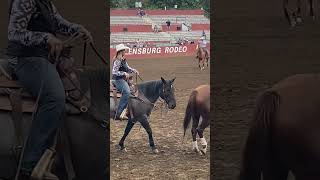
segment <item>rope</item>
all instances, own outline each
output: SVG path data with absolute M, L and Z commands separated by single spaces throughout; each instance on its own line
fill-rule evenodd
M 27 142 L 31 133 L 29 132 L 25 140 L 22 151 L 20 157 L 18 165 L 16 174 L 15 179 L 16 180 L 18 180 L 20 175 L 21 165 L 22 167 L 22 161 L 24 154 Z M 42 79 L 41 84 L 41 85 L 35 104 L 35 108 L 32 114 L 31 125 L 32 126 L 35 116 L 36 111 L 38 110 L 38 106 L 41 94 L 42 94 L 43 87 L 44 83 L 44 79 Z
M 91 43 L 89 44 L 92 49 L 97 56 L 98 58 L 99 56 L 100 61 L 107 66 L 109 66 L 109 65 L 105 59 L 97 50 L 93 43 Z
M 85 66 L 86 64 L 86 53 L 87 47 L 87 43 L 84 43 L 83 51 L 83 55 L 82 66 Z

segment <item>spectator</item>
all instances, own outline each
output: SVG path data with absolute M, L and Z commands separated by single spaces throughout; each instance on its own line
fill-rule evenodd
M 143 10 L 141 10 L 140 13 L 141 17 L 146 15 L 145 11 Z
M 167 30 L 170 30 L 171 22 L 169 19 L 166 21 L 167 26 Z

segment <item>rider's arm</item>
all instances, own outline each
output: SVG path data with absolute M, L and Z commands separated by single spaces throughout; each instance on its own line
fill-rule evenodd
M 113 65 L 112 74 L 120 77 L 125 76 L 126 72 L 122 71 L 119 70 L 121 66 L 121 62 L 118 58 L 117 60 L 115 60 Z
M 78 24 L 74 23 L 72 23 L 62 17 L 59 13 L 56 7 L 51 3 L 53 8 L 54 16 L 54 18 L 57 23 L 57 33 L 68 35 L 71 35 L 79 31 L 79 30 L 82 26 Z
M 131 73 L 137 73 L 137 70 L 129 66 L 127 62 L 126 61 L 125 65 L 127 68 L 130 74 Z
M 42 45 L 47 44 L 47 40 L 50 35 L 49 33 L 40 32 L 32 31 L 27 30 L 27 27 L 31 18 L 32 14 L 34 13 L 36 9 L 35 2 L 34 0 L 14 0 L 12 6 L 9 23 L 8 28 L 8 40 L 10 41 L 14 41 L 26 46 Z

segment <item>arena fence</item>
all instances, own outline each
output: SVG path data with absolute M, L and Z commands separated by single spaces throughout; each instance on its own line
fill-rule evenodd
M 133 59 L 152 58 L 165 58 L 169 57 L 186 56 L 195 56 L 195 54 L 197 46 L 196 44 L 187 44 L 189 45 L 175 46 L 171 46 L 153 47 L 135 48 L 131 48 L 128 52 L 127 56 L 125 56 L 129 59 Z M 114 48 L 110 48 L 110 59 L 111 61 L 116 54 L 116 50 Z M 208 45 L 207 48 L 210 49 L 210 45 Z

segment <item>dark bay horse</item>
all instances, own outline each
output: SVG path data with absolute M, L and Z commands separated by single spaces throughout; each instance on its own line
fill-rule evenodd
M 69 137 L 71 159 L 75 170 L 76 180 L 101 179 L 107 179 L 109 176 L 108 171 L 109 163 L 107 159 L 109 153 L 109 149 L 106 144 L 109 137 L 109 130 L 107 127 L 106 119 L 108 111 L 107 107 L 108 103 L 106 91 L 109 75 L 105 68 L 100 70 L 92 69 L 87 69 L 80 73 L 81 89 L 85 91 L 90 87 L 91 106 L 87 112 L 77 115 L 67 116 L 64 120 L 64 126 L 68 139 Z M 16 172 L 18 159 L 14 155 L 12 151 L 15 139 L 15 129 L 12 122 L 10 113 L 5 111 L 0 111 L 0 179 L 7 180 L 13 180 Z M 30 126 L 31 120 L 31 114 L 25 113 L 23 116 L 23 133 L 25 138 Z M 66 180 L 66 175 L 62 161 L 57 162 L 56 173 L 59 176 L 60 180 Z M 58 160 L 60 155 L 58 151 Z
M 161 77 L 161 80 L 151 81 L 145 82 L 137 85 L 139 93 L 138 97 L 131 97 L 129 100 L 129 108 L 131 110 L 127 124 L 125 129 L 124 134 L 118 144 L 120 150 L 126 151 L 124 144 L 126 138 L 130 132 L 135 123 L 135 122 L 139 122 L 143 126 L 146 131 L 148 135 L 149 140 L 149 144 L 153 153 L 158 153 L 158 150 L 155 144 L 153 139 L 152 130 L 149 123 L 149 117 L 152 111 L 155 102 L 160 98 L 164 100 L 170 109 L 174 109 L 176 107 L 176 103 L 174 91 L 174 87 L 173 85 L 175 78 L 171 80 L 166 80 Z M 116 108 L 111 108 L 114 109 Z
M 301 0 L 297 0 L 296 5 L 297 5 L 297 9 L 291 13 L 289 11 L 289 6 L 288 8 L 289 2 L 289 0 L 283 0 L 283 8 L 285 16 L 289 23 L 292 27 L 296 26 L 297 24 L 301 24 L 303 20 L 302 21 L 301 8 L 302 5 Z M 314 21 L 315 17 L 315 4 L 314 0 L 306 0 L 309 6 L 309 14 L 313 19 Z
M 290 77 L 280 82 L 262 94 L 258 99 L 255 112 L 254 117 L 244 150 L 242 169 L 240 175 L 240 180 L 260 180 L 262 175 L 264 180 L 287 180 L 289 170 L 294 175 L 296 180 L 315 180 L 320 179 L 320 173 L 319 169 L 320 159 L 320 82 L 320 74 L 303 74 Z
M 190 96 L 189 99 L 185 114 L 185 116 L 183 124 L 184 132 L 184 136 L 192 118 L 192 126 L 191 131 L 193 140 L 192 144 L 193 148 L 194 151 L 198 153 L 206 154 L 207 148 L 207 143 L 203 135 L 204 129 L 210 125 L 209 112 L 210 114 L 210 86 L 208 85 L 201 85 L 192 91 Z M 196 137 L 198 133 L 200 140 L 201 146 L 201 150 L 199 150 Z

